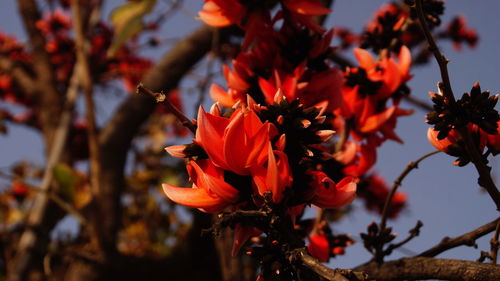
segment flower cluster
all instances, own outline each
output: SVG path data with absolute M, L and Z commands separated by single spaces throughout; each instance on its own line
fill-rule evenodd
M 164 184 L 163 188 L 167 196 L 174 202 L 209 213 L 225 211 L 231 213 L 254 210 L 280 212 L 288 216 L 304 239 L 309 236 L 311 254 L 322 261 L 344 252 L 343 248 L 353 243 L 348 239 L 340 239 L 317 225 L 312 235 L 306 219 L 302 218 L 305 206 L 314 205 L 322 209 L 340 209 L 354 199 L 360 180 L 363 188 L 358 190 L 358 195 L 366 199 L 366 208 L 380 212 L 389 193 L 387 185 L 379 176 L 367 174 L 376 162 L 378 147 L 387 140 L 402 141 L 394 131 L 399 117 L 409 115 L 413 111 L 400 108 L 400 100 L 411 92 L 405 83 L 410 80 L 411 52 L 403 43 L 396 48 L 383 46 L 375 59 L 367 50 L 357 48 L 353 51 L 360 66 L 342 69 L 336 67 L 332 56 L 336 50 L 330 45 L 335 32 L 326 30 L 318 24 L 317 18 L 330 12 L 316 0 L 281 1 L 275 10 L 266 1 L 228 1 L 206 0 L 198 16 L 207 24 L 218 27 L 236 25 L 244 31 L 239 53 L 222 70 L 227 84 L 226 88 L 213 83 L 209 94 L 217 102 L 207 113 L 201 106 L 195 124 L 198 128 L 191 144 L 170 146 L 165 149 L 173 156 L 187 159 L 186 167 L 193 186 L 187 188 Z M 271 248 L 282 242 L 264 225 L 237 221 L 231 224 L 235 229 L 234 254 L 250 236 L 264 233 L 272 238 Z M 390 218 L 395 218 L 406 204 L 406 196 L 399 191 L 392 200 Z M 359 40 L 345 32 L 344 40 L 349 45 Z M 406 15 L 396 20 L 401 25 L 411 17 L 408 11 Z M 380 27 L 368 27 L 374 32 Z M 315 223 L 324 225 L 325 221 L 321 220 Z M 393 13 L 390 8 L 384 15 Z
M 455 165 L 464 166 L 470 162 L 462 137 L 458 132 L 457 127 L 464 126 L 471 136 L 475 146 L 482 155 L 486 146 L 494 155 L 498 154 L 499 146 L 500 115 L 495 108 L 499 95 L 490 95 L 489 91 L 482 92 L 479 83 L 476 82 L 469 93 L 465 93 L 456 103 L 455 107 L 451 106 L 449 101 L 443 94 L 441 90 L 437 93 L 431 92 L 430 94 L 434 103 L 434 110 L 427 115 L 427 123 L 435 126 L 428 129 L 428 138 L 432 145 L 438 149 L 448 154 L 459 158 L 455 161 Z
M 273 203 L 278 204 L 282 203 L 288 208 L 303 204 L 314 204 L 321 208 L 338 208 L 354 199 L 357 179 L 353 177 L 347 177 L 336 183 L 321 171 L 315 170 L 311 164 L 298 164 L 295 159 L 312 162 L 316 157 L 307 154 L 316 149 L 313 144 L 319 144 L 334 133 L 330 130 L 320 130 L 323 115 L 315 107 L 304 110 L 314 114 L 305 115 L 300 104 L 298 108 L 296 103 L 290 103 L 278 92 L 276 99 L 281 101 L 267 107 L 258 105 L 248 96 L 248 105 L 236 105 L 227 118 L 223 116 L 217 103 L 207 113 L 201 106 L 198 114 L 196 136 L 193 143 L 188 145 L 167 147 L 166 150 L 173 156 L 188 158 L 187 171 L 193 183 L 192 188 L 183 188 L 164 184 L 164 190 L 168 197 L 175 202 L 207 212 L 219 212 L 230 206 L 234 209 L 259 207 L 263 204 L 266 193 L 271 194 Z M 268 118 L 278 111 L 288 111 L 288 116 L 280 115 L 276 118 Z M 291 139 L 297 132 L 302 132 L 302 136 Z M 301 114 L 306 118 L 300 120 Z

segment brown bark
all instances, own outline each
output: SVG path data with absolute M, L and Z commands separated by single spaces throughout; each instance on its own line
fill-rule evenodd
M 356 268 L 355 271 L 361 271 L 369 275 L 369 279 L 374 279 L 378 281 L 409 280 L 424 280 L 431 279 L 457 281 L 496 281 L 500 280 L 500 266 L 469 261 L 448 259 L 439 259 L 423 257 L 418 257 L 414 258 L 403 258 L 398 260 L 386 262 L 380 265 L 374 262 Z
M 99 195 L 93 204 L 99 206 L 100 216 L 92 219 L 100 223 L 99 227 L 103 236 L 100 237 L 104 252 L 97 254 L 98 258 L 103 260 L 103 264 L 98 264 L 79 259 L 72 263 L 66 275 L 65 280 L 77 281 L 82 280 L 103 280 L 109 278 L 109 275 L 116 277 L 121 273 L 112 269 L 117 267 L 123 269 L 115 248 L 116 236 L 120 225 L 121 215 L 120 196 L 125 185 L 124 176 L 124 168 L 128 152 L 133 138 L 154 110 L 156 102 L 150 96 L 131 94 L 119 107 L 111 119 L 102 130 L 99 138 L 101 171 L 99 184 L 100 188 Z M 167 91 L 176 88 L 182 78 L 212 47 L 212 42 L 215 32 L 225 34 L 226 30 L 217 30 L 206 26 L 202 26 L 184 39 L 180 41 L 144 76 L 143 83 L 146 87 L 154 91 Z M 200 276 L 190 280 L 200 280 L 207 276 L 207 272 L 213 272 L 218 265 L 213 262 L 217 258 L 209 256 L 210 251 L 199 251 L 209 248 L 214 252 L 212 239 L 200 239 L 201 228 L 193 227 L 194 233 L 189 236 L 186 242 L 181 241 L 180 248 L 172 255 L 175 259 L 180 274 L 192 277 L 195 272 Z
M 58 125 L 58 121 L 63 102 L 62 97 L 56 88 L 55 78 L 54 73 L 50 59 L 45 49 L 46 43 L 45 38 L 41 32 L 36 26 L 36 22 L 42 18 L 36 2 L 33 0 L 18 0 L 19 11 L 27 34 L 28 34 L 29 42 L 32 49 L 33 61 L 33 66 L 36 76 L 36 85 L 37 95 L 33 95 L 39 98 L 39 122 L 42 129 L 45 140 L 47 153 L 52 146 L 53 135 Z

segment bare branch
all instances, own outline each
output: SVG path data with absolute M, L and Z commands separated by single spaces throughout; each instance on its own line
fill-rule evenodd
M 406 167 L 394 182 L 389 195 L 386 199 L 382 213 L 382 216 L 380 225 L 381 233 L 385 229 L 389 211 L 392 200 L 399 186 L 401 186 L 402 182 L 407 175 L 414 169 L 418 168 L 419 163 L 425 159 L 431 156 L 440 152 L 438 149 L 425 155 L 421 157 L 415 161 L 409 162 Z
M 380 233 L 382 236 L 384 232 L 385 234 L 386 225 L 391 203 L 394 196 L 399 186 L 401 186 L 402 182 L 407 175 L 414 169 L 418 168 L 418 164 L 425 159 L 431 156 L 440 152 L 439 150 L 426 154 L 415 161 L 409 162 L 407 166 L 394 182 L 390 193 L 386 199 L 382 213 L 380 225 Z M 375 260 L 379 262 L 383 262 L 383 260 L 385 253 L 383 249 L 383 243 L 380 243 L 376 248 L 374 256 Z
M 141 84 L 140 83 L 137 87 L 137 92 L 143 94 L 145 94 L 151 97 L 155 98 L 156 102 L 158 103 L 162 103 L 172 114 L 176 116 L 176 118 L 180 121 L 182 125 L 189 129 L 192 133 L 196 133 L 196 125 L 191 122 L 180 110 L 171 103 L 170 103 L 166 97 L 166 94 L 162 93 L 155 93 L 150 90 L 146 88 Z
M 498 218 L 493 221 L 482 226 L 472 231 L 454 238 L 445 237 L 439 244 L 419 254 L 418 253 L 418 257 L 433 257 L 438 255 L 441 253 L 453 248 L 464 245 L 469 246 L 475 246 L 475 240 L 495 230 L 496 225 L 500 222 L 500 218 Z

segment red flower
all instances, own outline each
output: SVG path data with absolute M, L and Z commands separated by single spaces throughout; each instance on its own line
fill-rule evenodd
M 283 192 L 286 187 L 290 187 L 292 183 L 292 178 L 287 155 L 281 151 L 276 150 L 272 150 L 271 144 L 268 145 L 268 159 L 266 164 L 257 166 L 252 171 L 253 180 L 259 194 L 262 195 L 267 192 L 272 192 L 273 202 L 278 203 L 283 199 Z M 278 156 L 278 160 L 276 160 L 276 156 Z
M 307 246 L 308 250 L 312 257 L 316 258 L 317 259 L 321 262 L 328 262 L 330 255 L 330 245 L 328 240 L 324 234 L 317 234 L 315 235 L 311 235 L 309 238 L 309 243 Z
M 384 57 L 379 61 L 376 62 L 368 51 L 358 48 L 354 49 L 355 56 L 359 63 L 359 67 L 365 71 L 369 80 L 376 82 L 381 82 L 382 86 L 378 90 L 376 94 L 380 99 L 390 97 L 400 86 L 412 77 L 409 73 L 411 62 L 411 54 L 409 50 L 406 46 L 402 46 L 399 53 L 397 62 L 392 58 Z
M 355 177 L 349 176 L 344 178 L 337 184 L 321 171 L 308 172 L 313 176 L 313 183 L 312 183 L 315 193 L 311 203 L 323 209 L 337 209 L 354 200 L 356 193 L 356 185 L 359 180 Z
M 375 164 L 377 155 L 376 154 L 376 146 L 371 143 L 361 145 L 353 142 L 348 141 L 342 150 L 338 152 L 333 155 L 336 160 L 345 165 L 343 171 L 346 175 L 355 176 L 360 176 L 364 174 Z
M 203 107 L 200 107 L 198 115 L 196 137 L 195 142 L 205 150 L 214 165 L 241 175 L 249 175 L 251 167 L 261 163 L 266 160 L 268 152 L 266 148 L 269 144 L 271 126 L 268 122 L 262 123 L 254 111 L 243 108 L 237 109 L 233 114 L 230 119 L 204 112 Z
M 473 48 L 477 44 L 478 36 L 475 30 L 468 28 L 466 20 L 463 15 L 459 15 L 454 18 L 448 25 L 446 29 L 446 34 L 444 34 L 445 37 L 449 37 L 453 42 L 453 47 L 457 50 L 461 50 L 462 43 L 466 43 L 469 47 Z
M 45 14 L 44 19 L 36 21 L 36 27 L 42 31 L 45 35 L 50 34 L 56 34 L 60 32 L 64 32 L 69 30 L 71 23 L 69 15 L 65 13 L 62 9 L 56 8 L 53 13 Z

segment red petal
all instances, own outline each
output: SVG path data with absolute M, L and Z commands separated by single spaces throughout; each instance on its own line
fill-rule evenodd
M 198 124 L 196 134 L 196 141 L 199 145 L 203 147 L 215 165 L 223 168 L 228 170 L 228 167 L 224 160 L 223 153 L 223 137 L 224 131 L 230 122 L 229 119 L 223 117 L 215 116 L 204 111 L 203 107 L 200 106 L 198 114 Z
M 375 68 L 375 62 L 371 54 L 367 51 L 363 49 L 359 48 L 355 48 L 354 50 L 354 54 L 356 58 L 359 63 L 359 66 L 367 71 L 367 72 L 372 69 Z
M 388 108 L 384 111 L 380 113 L 373 115 L 369 116 L 359 130 L 364 133 L 372 133 L 379 129 L 384 123 L 388 121 L 393 114 L 397 107 L 393 106 L 389 108 Z
M 321 262 L 326 262 L 329 260 L 330 252 L 330 248 L 329 243 L 325 236 L 323 235 L 313 235 L 309 237 L 310 242 L 308 245 L 308 250 L 313 257 L 317 259 Z
M 213 194 L 210 194 L 206 189 L 202 188 L 186 188 L 178 187 L 166 184 L 162 184 L 163 190 L 169 199 L 177 203 L 188 207 L 197 208 L 207 209 L 213 212 L 220 211 L 224 209 L 228 204 L 228 203 L 221 198 Z
M 197 186 L 201 188 L 210 190 L 218 196 L 228 202 L 233 203 L 237 202 L 239 198 L 239 191 L 231 185 L 224 181 L 223 171 L 217 168 L 212 164 L 210 160 L 201 160 L 199 165 L 196 161 L 191 161 L 190 164 L 194 169 L 196 173 L 196 177 L 194 179 Z
M 312 16 L 323 15 L 327 14 L 331 12 L 331 10 L 327 8 L 317 4 L 312 3 L 309 1 L 292 1 L 288 0 L 283 4 L 290 10 L 296 13 L 304 15 L 308 15 Z

